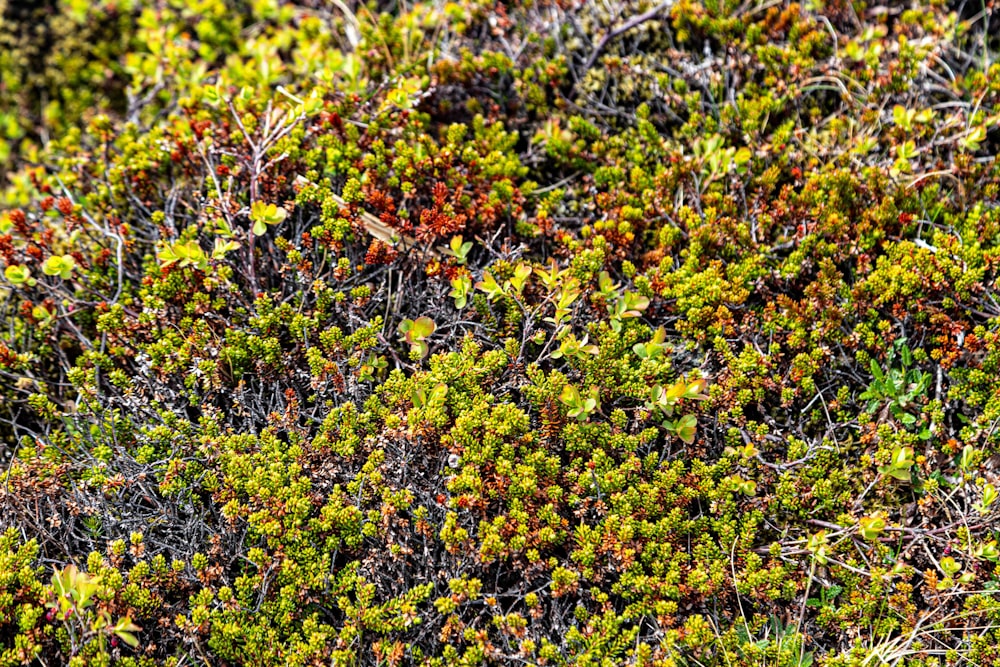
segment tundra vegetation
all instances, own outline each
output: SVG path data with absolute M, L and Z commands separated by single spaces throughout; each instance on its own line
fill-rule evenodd
M 711 0 L 336 1 L 314 0 L 1 0 L 0 45 L 0 666 L 306 665 L 779 667 L 1000 666 L 1000 302 L 1000 41 L 993 1 Z

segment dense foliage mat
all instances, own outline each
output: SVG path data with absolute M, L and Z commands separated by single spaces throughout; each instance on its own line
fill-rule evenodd
M 1000 666 L 1000 302 L 1000 49 L 993 3 L 671 0 L 385 3 L 255 0 L 5 0 L 0 28 L 0 443 L 0 665 L 634 665 L 741 667 Z

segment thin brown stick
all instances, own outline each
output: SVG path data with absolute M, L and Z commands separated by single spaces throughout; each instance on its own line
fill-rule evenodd
M 666 0 L 651 9 L 641 14 L 630 19 L 619 27 L 610 31 L 603 36 L 586 62 L 584 67 L 584 71 L 589 70 L 603 50 L 611 40 L 653 18 L 663 10 L 673 5 L 674 0 Z
M 443 246 L 432 247 L 425 250 L 419 249 L 417 240 L 411 237 L 402 235 L 396 230 L 382 222 L 379 218 L 365 210 L 359 208 L 358 213 L 362 223 L 368 233 L 375 238 L 391 246 L 399 246 L 403 251 L 414 247 L 419 252 L 430 258 L 437 258 L 454 255 L 450 248 Z M 333 199 L 340 207 L 349 208 L 349 204 L 338 195 L 331 193 Z M 301 185 L 309 183 L 306 179 L 299 177 L 298 181 Z

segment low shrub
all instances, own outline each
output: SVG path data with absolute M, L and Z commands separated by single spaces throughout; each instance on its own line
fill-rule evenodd
M 838 667 L 1000 665 L 997 388 L 998 144 L 1000 73 L 987 9 L 973 15 L 945 4 L 870 7 L 847 3 L 448 3 L 108 2 L 96 7 L 51 3 L 51 35 L 67 16 L 95 31 L 88 51 L 60 45 L 88 63 L 80 75 L 31 85 L 63 90 L 44 146 L 14 143 L 0 221 L 3 293 L 0 297 L 0 435 L 7 458 L 0 494 L 0 664 L 459 665 L 487 664 Z M 35 62 L 0 62 L 3 77 L 21 82 Z M 10 126 L 44 139 L 31 115 Z M 0 106 L 34 103 L 10 87 Z

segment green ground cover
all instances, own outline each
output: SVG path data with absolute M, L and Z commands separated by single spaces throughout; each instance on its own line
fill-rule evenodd
M 993 3 L 681 0 L 388 2 L 241 0 L 0 0 L 0 624 L 0 665 L 536 665 L 708 667 L 1000 666 L 1000 302 L 1000 43 Z

